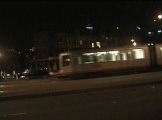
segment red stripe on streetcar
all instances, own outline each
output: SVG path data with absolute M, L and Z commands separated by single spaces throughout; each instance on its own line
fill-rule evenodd
M 87 73 L 100 72 L 109 71 L 122 70 L 130 69 L 141 68 L 150 67 L 147 65 L 143 65 L 139 66 L 130 67 L 126 67 L 122 68 L 124 67 L 116 68 L 103 69 L 97 70 L 89 70 L 85 71 L 73 72 L 65 72 L 59 74 L 63 76 L 66 75 L 71 75 L 82 74 Z

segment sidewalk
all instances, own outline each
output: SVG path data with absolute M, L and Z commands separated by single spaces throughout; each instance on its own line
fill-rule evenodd
M 59 81 L 54 79 L 56 78 L 50 78 L 43 80 L 28 80 L 26 81 L 22 80 L 18 80 L 15 85 L 11 83 L 16 83 L 14 82 L 1 82 L 2 85 L 7 83 L 9 87 L 0 88 L 5 91 L 1 93 L 1 97 L 0 99 L 1 101 L 8 100 L 21 99 L 28 98 L 32 98 L 49 96 L 53 96 L 70 94 L 74 94 L 92 92 L 108 90 L 114 89 L 118 89 L 137 86 L 146 85 L 157 84 L 162 83 L 162 71 L 157 71 L 159 72 L 152 72 L 137 74 L 119 76 L 107 77 L 100 78 L 96 78 L 77 80 L 71 80 Z

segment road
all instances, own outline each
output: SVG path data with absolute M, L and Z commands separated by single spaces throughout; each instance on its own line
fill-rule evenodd
M 88 79 L 74 80 L 64 80 L 60 81 L 53 78 L 44 79 L 28 80 L 8 81 L 4 81 L 0 83 L 1 101 L 3 100 L 7 100 L 7 98 L 12 97 L 12 99 L 17 99 L 17 98 L 38 96 L 57 95 L 80 93 L 85 93 L 91 91 L 99 91 L 103 90 L 108 89 L 124 88 L 132 86 L 138 86 L 151 84 L 156 83 L 162 83 L 162 71 L 157 71 L 159 72 L 151 72 L 139 74 L 135 74 L 118 76 L 107 77 L 95 78 Z
M 21 100 L 3 101 L 1 103 L 0 114 L 1 120 L 162 120 L 162 84 L 153 84 L 151 85 L 147 85 L 143 86 L 133 87 L 118 89 L 109 90 L 94 92 L 76 94 L 45 97 L 25 99 Z

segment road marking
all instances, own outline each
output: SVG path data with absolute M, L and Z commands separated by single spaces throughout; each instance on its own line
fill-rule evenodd
M 27 113 L 15 113 L 11 114 L 7 114 L 1 115 L 0 116 L 4 117 L 9 116 L 16 116 L 23 115 L 27 115 Z

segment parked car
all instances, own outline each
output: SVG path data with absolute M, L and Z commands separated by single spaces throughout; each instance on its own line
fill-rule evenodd
M 34 71 L 36 72 L 32 72 L 25 74 L 24 79 L 28 79 L 27 80 L 29 79 L 40 78 L 45 78 L 49 76 L 49 75 L 48 71 Z
M 25 76 L 29 73 L 19 73 L 18 76 L 18 78 L 23 78 L 21 79 L 25 78 Z

